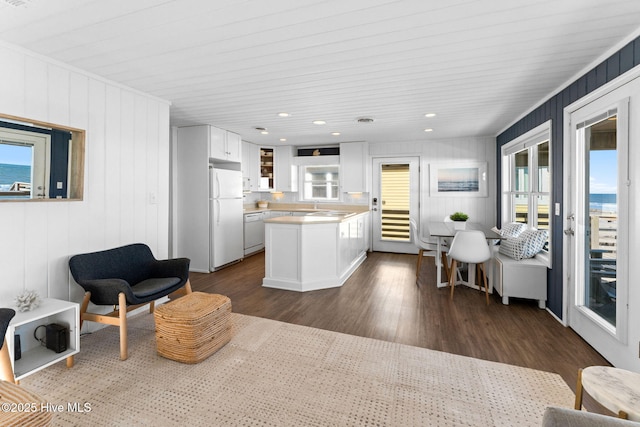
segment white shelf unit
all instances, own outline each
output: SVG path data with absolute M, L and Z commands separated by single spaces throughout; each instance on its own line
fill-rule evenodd
M 31 311 L 21 312 L 16 311 L 16 316 L 11 320 L 5 336 L 14 372 L 15 379 L 19 380 L 66 358 L 68 367 L 73 365 L 73 356 L 79 352 L 80 344 L 78 323 L 79 319 L 79 304 L 56 299 L 44 298 L 38 307 Z M 67 350 L 58 354 L 42 346 L 40 342 L 34 338 L 34 330 L 41 325 L 46 325 L 52 323 L 60 324 L 68 328 L 68 335 Z M 21 356 L 20 360 L 14 360 L 14 334 L 20 335 L 21 351 Z M 38 333 L 40 337 L 44 335 L 44 327 Z
M 538 305 L 540 309 L 546 308 L 547 292 L 547 267 L 545 263 L 535 257 L 528 259 L 516 260 L 500 253 L 496 253 L 493 260 L 494 264 L 494 271 L 492 288 L 494 288 L 502 298 L 502 303 L 508 306 L 510 297 L 530 299 L 534 299 L 538 301 Z

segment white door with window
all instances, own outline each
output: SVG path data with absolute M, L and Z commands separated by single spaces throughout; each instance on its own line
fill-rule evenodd
M 373 236 L 372 247 L 374 251 L 404 253 L 417 253 L 417 250 L 411 239 L 409 221 L 412 216 L 418 216 L 419 208 L 419 157 L 404 157 L 402 158 L 373 158 L 372 221 Z
M 633 81 L 578 108 L 569 106 L 565 114 L 565 205 L 564 254 L 565 302 L 568 324 L 614 365 L 619 364 L 626 351 L 628 337 L 629 237 L 629 111 L 629 95 L 636 94 L 640 98 L 640 82 Z

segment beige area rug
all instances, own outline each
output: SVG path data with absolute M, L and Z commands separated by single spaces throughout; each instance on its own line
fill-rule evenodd
M 144 314 L 133 317 L 129 323 L 129 360 L 119 361 L 118 328 L 109 327 L 81 339 L 81 351 L 76 357 L 76 365 L 70 369 L 59 363 L 24 379 L 21 384 L 57 405 L 77 404 L 90 412 L 74 412 L 66 409 L 54 417 L 54 426 L 279 426 L 539 426 L 546 406 L 572 407 L 574 395 L 559 375 L 404 345 L 348 335 L 237 314 L 232 315 L 234 337 L 231 342 L 208 359 L 197 365 L 185 365 L 156 355 L 153 315 Z

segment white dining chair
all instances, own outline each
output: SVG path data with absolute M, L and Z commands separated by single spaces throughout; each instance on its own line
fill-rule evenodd
M 489 304 L 489 293 L 486 269 L 484 263 L 491 258 L 491 253 L 484 234 L 482 231 L 474 230 L 460 230 L 455 235 L 451 244 L 448 254 L 452 261 L 450 278 L 449 283 L 451 288 L 450 293 L 450 299 L 453 299 L 454 290 L 457 267 L 457 263 L 461 263 L 476 264 L 482 273 L 486 299 L 486 303 Z
M 411 233 L 414 244 L 418 247 L 419 251 L 416 269 L 416 280 L 418 278 L 424 256 L 431 256 L 435 257 L 438 256 L 437 251 L 437 243 L 426 240 L 423 239 L 415 220 L 411 218 L 410 223 Z M 447 252 L 443 250 L 441 253 L 441 260 L 445 268 L 445 271 L 448 277 L 449 272 L 447 260 Z

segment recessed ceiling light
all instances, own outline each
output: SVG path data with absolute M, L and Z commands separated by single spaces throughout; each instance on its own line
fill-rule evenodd
M 286 112 L 281 112 L 277 114 L 279 115 L 277 116 L 282 117 L 290 117 L 290 114 Z
M 288 140 L 285 138 L 280 138 L 279 141 L 281 142 L 285 142 Z
M 426 112 L 425 117 L 429 118 L 434 117 L 437 115 L 434 113 L 427 113 Z
M 338 136 L 342 134 L 339 132 L 332 132 L 331 135 L 336 136 Z
M 434 130 L 431 128 L 427 128 L 423 130 L 426 132 L 431 132 Z
M 265 135 L 269 134 L 269 132 L 265 130 L 264 130 L 260 132 L 261 134 Z
M 326 123 L 326 121 L 322 120 L 315 120 L 314 119 L 313 124 L 320 125 L 325 125 Z

